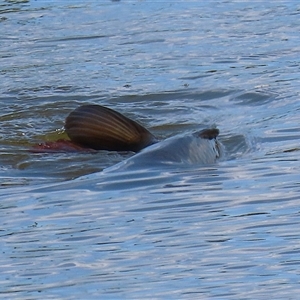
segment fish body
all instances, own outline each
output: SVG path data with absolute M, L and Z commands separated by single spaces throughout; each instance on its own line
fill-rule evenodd
M 216 129 L 205 129 L 200 131 L 182 134 L 174 136 L 152 145 L 142 150 L 138 153 L 122 162 L 114 166 L 107 169 L 108 171 L 133 169 L 134 168 L 148 167 L 152 168 L 156 166 L 165 165 L 175 165 L 182 164 L 186 165 L 191 164 L 213 164 L 224 155 L 224 146 L 217 140 L 218 130 Z
M 108 150 L 111 151 L 127 151 L 138 152 L 133 156 L 118 164 L 116 168 L 126 169 L 130 167 L 165 164 L 212 164 L 224 154 L 223 147 L 217 138 L 219 130 L 215 128 L 204 129 L 195 132 L 182 134 L 160 141 L 147 129 L 135 121 L 127 117 L 120 113 L 106 107 L 98 105 L 84 105 L 77 108 L 67 116 L 65 124 L 65 130 L 70 140 L 59 140 L 55 142 L 48 142 L 39 144 L 31 150 L 35 152 L 86 151 Z

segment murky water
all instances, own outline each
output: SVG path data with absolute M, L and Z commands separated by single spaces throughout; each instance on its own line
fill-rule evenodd
M 300 235 L 297 230 L 300 222 L 299 197 L 300 190 L 299 59 L 300 6 L 295 2 L 175 1 L 0 1 L 0 109 L 0 208 L 1 220 L 0 297 L 7 299 L 264 299 L 295 299 L 300 291 Z M 63 131 L 64 120 L 68 113 L 80 105 L 89 103 L 106 105 L 140 122 L 162 139 L 208 126 L 217 126 L 220 130 L 220 139 L 226 150 L 226 156 L 214 165 L 139 165 L 134 169 L 124 170 L 112 167 L 134 154 L 101 151 L 97 153 L 33 153 L 29 150 L 34 144 L 66 137 Z

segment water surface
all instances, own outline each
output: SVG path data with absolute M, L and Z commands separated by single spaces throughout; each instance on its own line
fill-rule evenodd
M 0 207 L 1 221 L 0 296 L 4 299 L 261 299 L 295 299 L 300 291 L 299 250 L 299 161 L 300 155 L 299 134 L 299 20 L 300 6 L 293 2 L 175 1 L 0 1 L 1 50 L 0 83 Z M 215 126 L 220 129 L 220 140 L 226 148 L 226 157 L 212 165 L 193 165 L 145 166 L 125 171 L 108 169 L 134 154 L 101 151 L 97 153 L 33 153 L 28 150 L 37 143 L 66 137 L 63 128 L 65 116 L 77 106 L 89 103 L 106 105 L 142 123 L 161 139 L 205 127 Z

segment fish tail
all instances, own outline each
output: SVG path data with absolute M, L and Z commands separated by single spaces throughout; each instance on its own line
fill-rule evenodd
M 219 130 L 217 128 L 213 128 L 211 129 L 206 129 L 202 130 L 199 132 L 199 136 L 204 139 L 208 139 L 211 140 L 217 138 L 218 134 L 219 136 Z

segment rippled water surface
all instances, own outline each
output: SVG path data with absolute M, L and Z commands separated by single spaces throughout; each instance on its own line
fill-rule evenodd
M 300 31 L 300 7 L 297 2 L 267 1 L 263 2 L 209 1 L 0 1 L 0 110 L 0 210 L 1 218 L 0 297 L 6 299 L 296 299 L 300 289 L 300 211 L 299 207 L 300 179 L 299 71 Z M 161 139 L 205 127 L 217 126 L 220 131 L 220 139 L 226 150 L 225 157 L 213 165 L 140 165 L 125 171 L 113 166 L 134 154 L 101 151 L 94 153 L 32 153 L 31 148 L 38 143 L 67 137 L 63 130 L 65 116 L 78 106 L 87 103 L 101 104 L 119 111 L 143 124 Z

